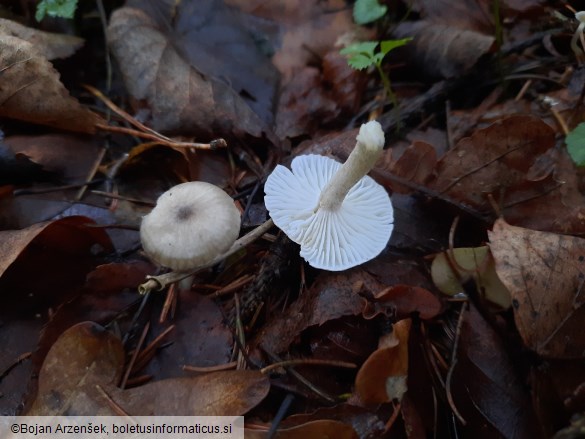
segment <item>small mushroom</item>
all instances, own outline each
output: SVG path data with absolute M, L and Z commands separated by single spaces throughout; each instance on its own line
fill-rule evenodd
M 240 229 L 240 213 L 230 196 L 218 187 L 204 182 L 190 182 L 176 185 L 160 196 L 154 209 L 143 218 L 140 230 L 142 245 L 147 254 L 156 262 L 177 271 L 188 271 L 207 264 L 229 249 L 238 237 Z
M 379 123 L 373 120 L 361 126 L 355 148 L 343 165 L 330 158 L 317 155 L 305 155 L 296 157 L 291 164 L 292 171 L 281 165 L 277 166 L 267 179 L 265 186 L 265 204 L 275 224 L 286 233 L 289 238 L 301 246 L 300 255 L 313 267 L 333 271 L 340 271 L 356 266 L 374 258 L 385 248 L 393 228 L 393 208 L 386 190 L 367 175 L 382 152 L 384 144 L 384 134 Z

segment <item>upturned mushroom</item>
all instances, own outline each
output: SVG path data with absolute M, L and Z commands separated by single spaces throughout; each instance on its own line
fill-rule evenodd
M 211 184 L 203 182 L 190 182 L 176 185 L 160 196 L 154 209 L 143 218 L 140 230 L 141 242 L 146 253 L 158 264 L 182 272 L 188 272 L 207 264 L 228 250 L 234 243 L 238 237 L 240 229 L 240 213 L 230 196 L 221 189 Z M 184 282 L 181 287 L 187 287 Z
M 384 144 L 384 134 L 378 122 L 372 121 L 362 125 L 356 138 L 357 143 L 344 165 L 330 158 L 317 155 L 302 155 L 293 159 L 290 170 L 279 164 L 267 179 L 265 186 L 265 204 L 274 222 L 292 240 L 301 246 L 300 254 L 312 267 L 333 271 L 341 271 L 361 264 L 375 258 L 385 247 L 393 230 L 393 209 L 389 196 L 383 187 L 366 175 L 372 168 L 382 152 Z

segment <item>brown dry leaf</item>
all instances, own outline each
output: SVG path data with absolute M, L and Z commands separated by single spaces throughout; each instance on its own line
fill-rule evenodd
M 102 118 L 81 105 L 77 100 L 70 96 L 68 92 L 59 80 L 59 74 L 47 60 L 39 54 L 32 44 L 16 37 L 5 36 L 0 39 L 0 69 L 3 73 L 0 91 L 0 116 L 49 126 L 69 131 L 85 133 L 94 133 L 96 123 L 106 124 Z
M 124 349 L 121 340 L 99 325 L 91 322 L 84 322 L 76 325 L 67 330 L 55 343 L 49 351 L 39 375 L 38 395 L 27 415 L 35 416 L 88 414 L 95 415 L 102 414 L 107 415 L 112 413 L 101 408 L 103 398 L 96 386 L 115 386 L 122 374 L 125 356 Z
M 400 400 L 407 390 L 408 360 L 408 341 L 411 323 L 410 318 L 397 322 L 393 327 L 392 338 L 396 344 L 390 347 L 382 347 L 371 354 L 358 372 L 355 381 L 355 392 L 363 403 L 367 405 L 380 404 L 394 400 Z
M 173 318 L 174 330 L 168 337 L 171 344 L 160 352 L 150 363 L 144 372 L 152 374 L 160 379 L 185 375 L 181 367 L 185 365 L 206 367 L 221 365 L 229 362 L 233 349 L 233 336 L 217 303 L 210 298 L 190 291 L 184 291 L 180 293 L 179 304 Z
M 112 407 L 107 403 L 106 394 L 130 415 L 186 415 L 218 416 L 227 415 L 242 415 L 260 402 L 268 393 L 270 386 L 268 378 L 257 371 L 242 370 L 210 373 L 191 378 L 180 378 L 159 381 L 128 390 L 119 389 L 116 385 L 121 375 L 124 362 L 124 351 L 120 339 L 93 322 L 84 322 L 69 328 L 56 342 L 47 355 L 40 373 L 38 395 L 28 415 L 113 415 Z
M 22 230 L 0 231 L 0 278 L 34 239 L 40 245 L 52 248 L 59 251 L 74 254 L 79 254 L 87 252 L 93 244 L 97 243 L 107 250 L 112 250 L 111 242 L 103 230 L 85 226 L 94 223 L 92 219 L 80 216 L 74 216 L 50 222 L 39 223 Z
M 495 123 L 484 129 L 477 130 L 471 137 L 464 138 L 451 150 L 441 158 L 436 169 L 437 177 L 432 184 L 432 188 L 457 200 L 461 200 L 477 207 L 487 206 L 487 194 L 498 194 L 498 189 L 505 189 L 516 186 L 525 181 L 525 176 L 537 157 L 549 150 L 554 144 L 554 132 L 550 127 L 537 118 L 529 116 L 511 116 Z
M 342 273 L 322 272 L 311 288 L 282 313 L 269 322 L 257 336 L 257 343 L 268 352 L 279 353 L 285 351 L 300 333 L 309 327 L 315 325 L 322 325 L 327 322 L 345 316 L 360 315 L 366 308 L 367 300 L 358 293 L 363 291 L 372 294 L 385 287 L 361 268 L 356 268 Z
M 276 120 L 276 134 L 282 139 L 287 137 L 291 138 L 298 137 L 309 132 L 313 132 L 323 124 L 329 123 L 337 117 L 340 111 L 335 101 L 325 92 L 322 82 L 321 74 L 316 67 L 305 67 L 294 75 L 282 88 Z
M 460 76 L 474 66 L 481 56 L 492 50 L 495 40 L 493 36 L 485 35 L 469 30 L 461 29 L 442 24 L 421 20 L 422 21 L 400 23 L 394 33 L 397 38 L 413 37 L 413 41 L 408 44 L 408 55 L 412 61 L 416 65 L 427 75 L 434 77 L 451 78 Z
M 418 313 L 421 319 L 430 319 L 438 315 L 442 309 L 442 304 L 438 297 L 425 288 L 399 284 L 390 286 L 374 295 L 376 302 L 382 306 L 391 310 L 391 315 L 395 316 L 396 319 L 401 320 L 407 318 L 413 313 Z
M 497 274 L 511 293 L 516 324 L 525 344 L 542 356 L 557 358 L 585 358 L 585 333 L 582 328 L 585 317 L 585 294 L 582 289 L 585 279 L 585 239 L 532 230 L 511 226 L 501 219 L 494 224 L 493 231 L 489 232 L 490 248 L 495 260 Z
M 282 41 L 273 58 L 273 62 L 280 71 L 285 79 L 294 75 L 298 69 L 308 64 L 315 56 L 322 57 L 335 46 L 337 39 L 346 33 L 352 33 L 356 27 L 353 21 L 351 8 L 346 7 L 344 0 L 279 0 L 267 2 L 263 0 L 227 0 L 226 2 L 258 17 L 279 23 L 283 31 Z
M 489 34 L 494 34 L 492 19 L 493 19 L 492 6 L 489 1 L 485 0 L 414 0 L 413 9 L 420 12 L 422 17 L 436 23 L 440 23 L 462 29 L 472 30 Z
M 277 143 L 266 121 L 262 120 L 250 107 L 238 93 L 225 82 L 203 73 L 189 62 L 188 55 L 177 49 L 172 39 L 173 31 L 169 35 L 168 23 L 158 23 L 156 18 L 139 8 L 123 7 L 112 14 L 107 31 L 108 40 L 121 68 L 128 91 L 135 99 L 147 101 L 151 111 L 151 126 L 158 131 L 170 131 L 195 134 L 203 139 L 248 134 L 258 138 L 265 135 L 275 143 Z M 165 17 L 169 11 L 164 11 Z
M 386 429 L 381 414 L 374 410 L 370 410 L 361 406 L 354 405 L 347 403 L 343 403 L 330 407 L 321 407 L 309 413 L 305 413 L 293 414 L 282 421 L 280 425 L 283 429 L 306 424 L 311 421 L 329 420 L 340 421 L 346 424 L 350 424 L 358 434 L 360 438 L 368 438 L 381 437 Z
M 276 435 L 270 437 L 277 439 L 317 438 L 358 439 L 358 435 L 351 425 L 339 421 L 331 420 L 316 420 L 304 424 L 289 428 L 282 428 L 278 429 Z M 246 439 L 264 439 L 268 437 L 268 430 L 253 430 L 248 428 L 244 430 Z
M 437 158 L 435 148 L 431 145 L 425 142 L 419 141 L 415 141 L 408 146 L 401 156 L 391 163 L 389 169 L 392 174 L 396 176 L 418 185 L 423 185 L 431 176 L 437 162 Z M 392 182 L 391 189 L 395 192 L 405 194 L 409 194 L 413 192 L 412 188 Z
M 455 406 L 466 421 L 465 437 L 525 439 L 524 438 L 543 438 L 539 425 L 539 421 L 534 412 L 524 378 L 518 374 L 518 367 L 514 362 L 515 358 L 505 349 L 510 347 L 482 316 L 474 306 L 470 304 L 470 309 L 465 311 L 461 328 L 457 361 L 452 372 L 451 391 Z
M 253 408 L 265 398 L 270 388 L 269 378 L 259 371 L 249 370 L 233 370 L 229 371 L 209 373 L 190 378 L 176 378 L 159 381 L 136 388 L 127 390 L 120 394 L 114 399 L 129 413 L 144 416 L 158 415 L 163 416 L 175 416 L 179 415 L 190 416 L 237 416 L 242 415 Z
M 73 35 L 61 34 L 46 32 L 24 26 L 16 22 L 2 18 L 0 18 L 0 34 L 8 36 L 16 37 L 29 42 L 41 57 L 42 56 L 49 60 L 69 57 L 85 43 L 83 39 Z

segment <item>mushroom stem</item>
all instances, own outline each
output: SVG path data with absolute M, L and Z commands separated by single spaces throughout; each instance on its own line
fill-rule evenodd
M 181 281 L 188 279 L 189 285 L 188 289 L 190 289 L 194 274 L 201 270 L 212 266 L 218 263 L 239 251 L 266 233 L 274 224 L 271 218 L 264 223 L 254 229 L 234 242 L 230 249 L 210 262 L 194 269 L 188 272 L 182 272 L 174 271 L 158 276 L 147 276 L 147 281 L 142 284 L 138 287 L 138 291 L 143 295 L 153 290 L 160 291 L 173 282 Z
M 384 144 L 384 134 L 380 125 L 377 121 L 372 121 L 362 125 L 359 132 L 356 145 L 343 165 L 334 175 L 322 191 L 317 209 L 324 209 L 330 211 L 335 211 L 340 207 L 350 189 L 363 177 L 372 169 L 382 152 Z

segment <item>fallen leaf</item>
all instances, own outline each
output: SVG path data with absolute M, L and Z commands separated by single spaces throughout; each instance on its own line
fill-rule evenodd
M 438 315 L 442 309 L 442 304 L 438 297 L 427 289 L 419 287 L 398 284 L 388 287 L 374 295 L 376 302 L 383 307 L 389 309 L 389 314 L 397 320 L 401 320 L 410 317 L 412 313 L 417 313 L 422 320 L 430 319 Z
M 437 254 L 433 260 L 431 267 L 431 273 L 434 283 L 441 292 L 452 296 L 465 291 L 462 284 L 473 278 L 476 285 L 481 294 L 488 300 L 504 308 L 508 308 L 511 304 L 510 293 L 497 275 L 493 258 L 487 246 L 471 248 L 457 248 Z
M 67 330 L 54 344 L 47 355 L 39 375 L 38 395 L 27 415 L 35 416 L 90 414 L 111 414 L 100 407 L 104 398 L 99 392 L 97 386 L 114 386 L 121 377 L 124 363 L 125 355 L 121 340 L 99 325 L 91 322 L 84 322 L 76 325 Z
M 355 392 L 363 403 L 367 405 L 380 404 L 395 400 L 399 401 L 407 390 L 407 379 L 409 363 L 408 358 L 408 340 L 411 323 L 410 319 L 404 319 L 393 325 L 392 338 L 396 341 L 396 345 L 391 347 L 382 347 L 374 352 L 370 356 L 364 363 L 358 372 L 355 381 Z
M 38 53 L 31 43 L 12 36 L 3 36 L 0 41 L 0 69 L 3 73 L 2 81 L 3 85 L 0 89 L 0 116 L 49 126 L 69 131 L 85 133 L 94 133 L 96 123 L 106 124 L 102 118 L 81 105 L 77 100 L 70 96 L 68 92 L 59 80 L 59 74 L 47 60 Z
M 46 32 L 24 26 L 14 21 L 0 18 L 0 34 L 16 37 L 29 42 L 40 56 L 44 57 L 48 60 L 59 58 L 66 58 L 70 56 L 83 45 L 84 41 L 83 39 L 73 35 L 61 34 Z
M 581 329 L 585 316 L 585 294 L 583 294 L 583 285 L 585 281 L 585 239 L 531 230 L 513 226 L 500 219 L 494 225 L 493 230 L 489 232 L 490 248 L 494 257 L 498 276 L 510 291 L 516 324 L 525 344 L 542 356 L 557 358 L 583 358 L 585 354 L 585 332 Z
M 218 304 L 209 298 L 190 291 L 181 293 L 178 299 L 180 304 L 177 308 L 172 322 L 175 327 L 172 333 L 168 337 L 172 344 L 159 352 L 144 371 L 160 378 L 169 378 L 186 375 L 182 370 L 183 365 L 206 367 L 221 365 L 230 361 L 233 348 L 233 336 L 226 323 Z
M 413 41 L 408 46 L 408 55 L 417 67 L 427 75 L 433 77 L 451 78 L 461 76 L 474 66 L 482 55 L 486 54 L 493 49 L 495 40 L 494 36 L 482 34 L 471 30 L 458 28 L 430 21 L 420 20 L 422 21 L 400 23 L 393 34 L 397 38 L 413 37 Z
M 268 393 L 270 386 L 269 379 L 258 371 L 244 370 L 209 373 L 191 378 L 178 378 L 159 381 L 128 390 L 119 389 L 116 385 L 121 375 L 125 356 L 121 341 L 102 327 L 92 322 L 84 322 L 70 328 L 61 335 L 47 355 L 40 373 L 38 396 L 27 415 L 115 415 L 105 396 L 106 395 L 130 415 L 145 416 L 213 416 L 242 415 L 260 402 Z
M 317 420 L 289 428 L 279 428 L 274 436 L 269 436 L 279 439 L 293 439 L 302 437 L 315 438 L 329 438 L 352 439 L 358 439 L 358 435 L 351 425 L 339 421 L 329 420 Z M 244 430 L 246 439 L 263 439 L 268 438 L 268 429 L 264 430 L 255 430 L 248 428 Z
M 309 327 L 315 325 L 321 325 L 328 321 L 345 316 L 359 315 L 366 308 L 367 300 L 358 293 L 363 290 L 372 293 L 383 288 L 382 284 L 359 268 L 340 273 L 322 272 L 311 288 L 282 313 L 270 321 L 257 336 L 256 343 L 269 352 L 278 353 L 285 351 L 300 333 Z
M 422 17 L 435 23 L 440 23 L 455 28 L 471 30 L 484 33 L 489 35 L 494 33 L 492 20 L 493 20 L 492 6 L 487 0 L 416 0 L 413 5 L 413 9 L 420 12 Z M 506 4 L 508 7 L 509 0 Z
M 169 30 L 169 22 L 158 23 L 156 16 L 151 16 L 143 10 L 130 7 L 123 7 L 112 14 L 107 31 L 108 40 L 114 55 L 118 60 L 128 91 L 135 99 L 147 101 L 151 111 L 151 126 L 157 131 L 192 133 L 205 140 L 221 136 L 230 138 L 236 135 L 249 134 L 258 138 L 264 135 L 277 143 L 266 121 L 262 120 L 230 85 L 218 77 L 206 75 L 190 63 L 191 59 L 178 49 L 172 38 L 179 37 Z M 167 16 L 172 10 L 162 9 L 163 17 Z M 194 4 L 187 3 L 183 8 L 194 8 Z M 197 43 L 188 39 L 183 46 Z M 205 16 L 198 16 L 197 20 L 205 21 Z M 219 46 L 228 45 L 228 42 L 219 42 Z M 176 22 L 183 22 L 179 15 Z M 207 7 L 214 9 L 206 3 Z
M 430 177 L 436 165 L 437 159 L 435 148 L 431 145 L 425 142 L 419 141 L 415 141 L 408 146 L 401 156 L 390 164 L 389 171 L 396 176 L 418 185 L 423 185 Z M 413 192 L 413 189 L 395 182 L 391 182 L 391 189 L 396 192 L 403 194 L 409 194 Z
M 361 406 L 352 405 L 347 403 L 343 403 L 332 407 L 322 407 L 310 413 L 303 413 L 295 414 L 284 419 L 280 425 L 284 428 L 305 424 L 310 421 L 329 420 L 340 421 L 346 424 L 350 424 L 358 434 L 360 438 L 370 438 L 382 436 L 385 430 L 384 422 L 376 411 L 367 409 Z
M 112 250 L 112 244 L 103 230 L 87 227 L 86 224 L 94 224 L 90 218 L 80 217 L 70 217 L 55 221 L 36 224 L 25 229 L 14 231 L 0 231 L 0 278 L 34 239 L 40 245 L 71 254 L 87 253 L 96 242 L 107 250 Z
M 454 404 L 467 423 L 465 430 L 466 437 L 496 437 L 520 439 L 525 438 L 542 438 L 538 421 L 533 410 L 530 396 L 514 362 L 514 357 L 506 350 L 507 346 L 472 304 L 469 309 L 465 313 L 460 334 L 459 347 L 451 381 L 451 390 Z
M 262 401 L 267 395 L 270 388 L 270 380 L 258 370 L 230 370 L 232 371 L 214 372 L 188 378 L 173 378 L 150 383 L 143 386 L 123 391 L 112 391 L 114 399 L 127 412 L 135 415 L 146 416 L 238 416 L 246 413 Z

